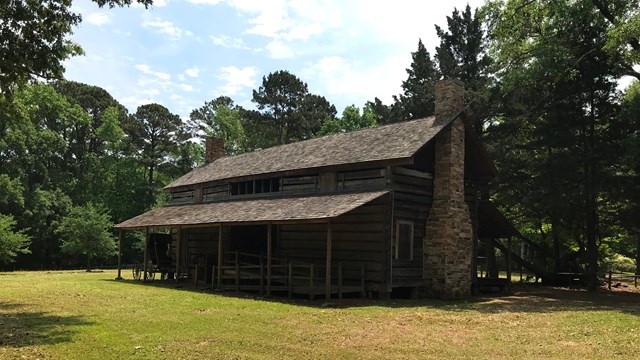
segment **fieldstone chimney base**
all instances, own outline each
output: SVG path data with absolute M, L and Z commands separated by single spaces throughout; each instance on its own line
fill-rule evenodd
M 445 128 L 436 138 L 433 201 L 426 224 L 426 236 L 423 242 L 424 255 L 423 270 L 426 294 L 432 297 L 448 299 L 459 299 L 471 295 L 472 235 L 472 226 L 469 209 L 464 199 L 464 176 L 465 130 L 464 122 L 458 118 Z M 464 89 L 461 82 L 453 80 L 445 80 L 436 83 L 436 116 L 440 119 L 449 119 L 463 110 Z

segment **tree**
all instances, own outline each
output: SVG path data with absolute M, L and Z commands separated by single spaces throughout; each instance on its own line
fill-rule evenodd
M 13 0 L 4 2 L 0 7 L 0 65 L 0 94 L 11 94 L 14 85 L 26 83 L 30 79 L 42 78 L 49 79 L 61 79 L 64 72 L 63 61 L 72 56 L 82 54 L 82 48 L 68 39 L 74 27 L 79 25 L 81 21 L 81 16 L 71 11 L 71 0 L 45 0 L 41 1 Z M 93 0 L 101 7 L 106 5 L 110 7 L 131 5 L 132 0 Z M 152 0 L 136 0 L 147 7 L 152 4 Z
M 597 285 L 598 263 L 602 256 L 601 250 L 615 231 L 616 211 L 607 211 L 619 206 L 611 200 L 611 185 L 619 168 L 621 145 L 624 137 L 620 130 L 626 127 L 613 126 L 619 114 L 619 100 L 613 80 L 621 74 L 618 66 L 613 66 L 609 55 L 605 50 L 609 25 L 590 1 L 541 1 L 512 0 L 505 3 L 501 2 L 490 3 L 486 9 L 493 40 L 492 51 L 496 56 L 505 117 L 490 124 L 488 133 L 495 149 L 494 153 L 499 162 L 502 185 L 497 194 L 508 208 L 515 203 L 521 204 L 520 209 L 538 209 L 535 218 L 526 212 L 522 214 L 539 227 L 541 232 L 549 225 L 558 267 L 560 248 L 575 249 L 584 265 L 590 289 L 595 289 Z M 535 192 L 527 192 L 522 180 L 531 184 Z M 505 168 L 515 170 L 510 174 Z
M 473 125 L 477 134 L 482 134 L 484 121 L 496 111 L 492 108 L 496 101 L 493 97 L 490 78 L 490 66 L 492 62 L 486 51 L 486 37 L 478 11 L 472 12 L 468 4 L 462 13 L 455 8 L 451 16 L 447 16 L 447 29 L 443 29 L 436 25 L 436 32 L 440 40 L 440 45 L 436 49 L 436 57 L 441 77 L 449 79 L 457 79 L 463 82 L 465 86 L 465 108 L 467 118 Z
M 431 56 L 424 46 L 420 38 L 418 45 L 416 52 L 412 52 L 412 62 L 410 68 L 406 69 L 408 76 L 407 80 L 402 82 L 402 87 L 404 91 L 396 101 L 401 103 L 404 119 L 415 119 L 433 115 L 435 111 L 435 83 L 440 78 L 440 74 L 436 68 Z
M 105 208 L 88 203 L 86 206 L 77 206 L 72 208 L 70 212 L 62 221 L 58 230 L 62 237 L 62 242 L 61 249 L 64 254 L 82 256 L 86 258 L 86 269 L 90 272 L 93 259 L 112 256 L 116 254 L 116 240 L 109 230 L 114 226 Z
M 158 104 L 149 104 L 140 106 L 130 120 L 125 128 L 128 133 L 130 140 L 140 152 L 141 159 L 147 170 L 147 183 L 151 191 L 154 186 L 154 172 L 160 164 L 164 162 L 167 156 L 176 152 L 179 144 L 187 140 L 188 135 L 179 116 L 171 113 L 166 107 Z
M 15 258 L 18 254 L 26 254 L 30 253 L 28 247 L 30 243 L 30 239 L 28 235 L 26 235 L 24 230 L 16 231 L 14 229 L 16 222 L 12 216 L 8 215 L 0 214 L 0 264 L 7 264 L 13 262 Z
M 261 85 L 258 90 L 253 90 L 253 100 L 261 112 L 261 118 L 269 124 L 276 136 L 276 144 L 283 144 L 306 139 L 313 137 L 320 128 L 325 118 L 335 116 L 335 108 L 324 98 L 313 94 L 309 94 L 307 84 L 302 81 L 294 75 L 285 70 L 281 70 L 264 77 Z M 254 116 L 254 120 L 260 120 Z
M 246 148 L 246 138 L 241 116 L 240 110 L 233 102 L 231 98 L 225 96 L 221 96 L 211 101 L 205 102 L 204 106 L 194 110 L 190 113 L 189 126 L 193 136 L 212 136 L 219 137 L 224 139 L 225 154 L 230 155 L 235 155 L 245 152 Z
M 377 126 L 377 125 L 373 111 L 368 107 L 366 105 L 361 116 L 360 109 L 354 105 L 350 105 L 345 108 L 340 119 L 330 119 L 325 121 L 318 135 L 325 135 L 358 130 Z

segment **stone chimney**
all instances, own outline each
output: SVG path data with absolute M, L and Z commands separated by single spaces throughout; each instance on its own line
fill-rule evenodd
M 205 163 L 209 163 L 214 161 L 220 158 L 224 157 L 224 139 L 216 137 L 207 137 L 205 144 Z
M 471 274 L 473 245 L 472 240 L 472 226 L 469 209 L 464 198 L 465 127 L 462 119 L 457 118 L 438 134 L 435 141 L 435 157 L 433 201 L 426 224 L 426 236 L 423 241 L 424 257 L 423 273 L 427 295 L 448 299 L 458 299 L 470 295 L 472 283 Z M 455 80 L 443 80 L 436 83 L 435 89 L 436 95 L 435 109 L 437 120 L 446 121 L 464 109 L 464 87 L 462 82 Z

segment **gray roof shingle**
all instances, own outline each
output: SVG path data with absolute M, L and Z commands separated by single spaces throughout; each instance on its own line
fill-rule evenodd
M 166 227 L 212 224 L 225 223 L 223 224 L 240 223 L 271 222 L 324 220 L 337 217 L 384 195 L 388 191 L 377 191 L 375 192 L 347 193 L 327 195 L 281 198 L 248 199 L 222 202 L 160 207 L 142 214 L 118 224 L 114 227 L 124 229 L 132 229 L 157 226 Z
M 407 159 L 414 155 L 419 149 L 432 139 L 457 116 L 449 119 L 438 119 L 431 117 L 352 132 L 331 135 L 274 147 L 235 156 L 223 157 L 190 172 L 169 184 L 165 189 L 239 177 L 341 165 L 386 160 Z

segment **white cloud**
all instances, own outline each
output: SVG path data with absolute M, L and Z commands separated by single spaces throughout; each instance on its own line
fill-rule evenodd
M 152 6 L 153 7 L 165 7 L 167 4 L 167 0 L 154 0 Z M 144 5 L 134 1 L 130 6 L 130 7 L 135 8 L 144 8 Z
M 149 65 L 143 64 L 138 64 L 134 67 L 138 70 L 146 74 L 153 75 L 160 79 L 160 80 L 164 80 L 167 81 L 171 79 L 171 75 L 167 73 L 157 71 L 153 71 Z
M 210 37 L 214 45 L 222 46 L 226 48 L 243 49 L 248 50 L 250 49 L 244 42 L 241 38 L 236 38 L 225 35 L 221 35 L 217 36 L 213 35 Z
M 258 73 L 258 69 L 252 66 L 240 68 L 234 66 L 220 67 L 220 73 L 217 77 L 225 82 L 217 89 L 220 95 L 232 96 L 237 94 L 241 89 L 246 88 L 252 89 L 256 87 L 256 78 Z
M 194 67 L 186 69 L 185 72 L 185 74 L 189 76 L 194 78 L 199 76 L 200 69 L 196 66 L 194 66 Z
M 338 56 L 326 56 L 311 64 L 301 71 L 301 76 L 311 83 L 320 85 L 320 89 L 312 89 L 312 92 L 324 94 L 329 98 L 338 99 L 361 106 L 367 101 L 372 100 L 377 97 L 386 103 L 390 103 L 393 95 L 400 93 L 401 80 L 406 74 L 405 69 L 409 64 L 410 60 L 402 56 L 391 57 L 378 63 L 352 62 Z
M 189 3 L 196 4 L 212 5 L 216 5 L 222 1 L 220 0 L 187 0 Z
M 106 13 L 98 12 L 92 12 L 94 13 L 90 13 L 83 17 L 83 21 L 90 24 L 97 26 L 101 26 L 110 23 L 111 21 L 110 17 Z
M 149 98 L 142 98 L 134 96 L 127 96 L 119 99 L 119 101 L 129 109 L 133 109 L 131 110 L 135 112 L 135 111 L 139 106 L 149 104 L 155 102 Z
M 269 43 L 265 47 L 270 57 L 276 59 L 283 59 L 290 58 L 294 57 L 295 53 L 290 47 L 283 42 L 278 40 L 274 40 Z
M 185 30 L 180 28 L 174 24 L 170 21 L 163 20 L 157 17 L 151 20 L 145 20 L 141 25 L 142 27 L 147 28 L 154 29 L 156 32 L 167 35 L 170 38 L 175 40 L 179 39 L 183 37 L 193 37 L 194 35 L 191 31 Z
M 181 83 L 182 84 L 177 84 L 177 87 L 184 91 L 189 92 L 193 91 L 193 86 L 189 84 Z

